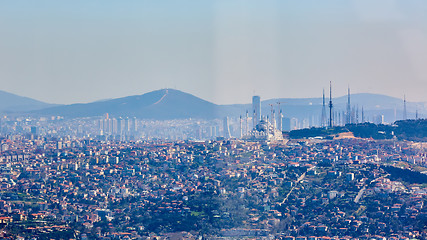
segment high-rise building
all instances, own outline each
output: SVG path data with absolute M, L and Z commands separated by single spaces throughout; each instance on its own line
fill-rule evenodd
M 104 133 L 104 123 L 103 119 L 100 119 L 96 122 L 98 122 L 98 128 L 100 135 L 103 135 Z
M 291 118 L 290 121 L 290 130 L 293 131 L 291 130 L 296 130 L 300 129 L 300 125 L 298 119 L 296 118 Z
M 115 118 L 113 118 L 111 119 L 112 123 L 112 133 L 113 135 L 117 134 L 117 119 Z
M 254 129 L 259 122 L 260 122 L 261 118 L 261 103 L 260 96 L 254 96 L 252 97 L 252 101 L 253 117 L 253 127 Z
M 117 122 L 117 134 L 120 136 L 124 135 L 123 134 L 123 120 L 120 116 Z
M 133 120 L 133 125 L 132 123 L 133 131 L 135 134 L 138 130 L 138 122 L 136 117 L 134 117 Z
M 84 133 L 83 125 L 78 125 L 77 130 L 77 134 L 79 137 L 83 137 Z
M 283 118 L 282 132 L 283 131 L 290 131 L 291 129 L 291 119 L 289 118 Z
M 125 132 L 127 136 L 130 130 L 130 122 L 128 117 L 126 117 L 125 122 L 124 132 Z
M 31 129 L 31 134 L 36 135 L 38 134 L 37 129 L 37 127 L 36 126 L 32 126 Z
M 106 118 L 102 121 L 104 121 L 103 126 L 103 132 L 107 134 L 111 134 L 111 130 L 112 128 L 111 123 L 112 125 L 111 119 L 107 118 Z

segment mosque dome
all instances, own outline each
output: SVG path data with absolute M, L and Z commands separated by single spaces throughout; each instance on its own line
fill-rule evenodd
M 266 120 L 262 119 L 259 123 L 259 124 L 256 125 L 256 130 L 260 132 L 267 132 L 268 130 L 268 122 Z

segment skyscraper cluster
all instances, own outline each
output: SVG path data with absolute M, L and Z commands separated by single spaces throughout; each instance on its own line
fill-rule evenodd
M 138 121 L 135 117 L 131 118 L 126 117 L 124 120 L 122 117 L 116 118 L 110 118 L 108 112 L 103 118 L 99 119 L 99 127 L 100 135 L 113 136 L 115 139 L 123 141 L 124 140 L 128 140 L 134 137 L 138 130 Z

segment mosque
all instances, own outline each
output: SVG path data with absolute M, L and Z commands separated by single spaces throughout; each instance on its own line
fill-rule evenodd
M 273 108 L 271 114 L 271 123 L 267 117 L 261 117 L 261 102 L 259 96 L 254 96 L 252 99 L 253 119 L 252 117 L 253 123 L 254 128 L 241 138 L 247 141 L 263 141 L 267 142 L 280 141 L 284 141 L 283 135 L 281 129 L 282 116 L 282 112 L 283 111 L 279 110 L 278 124 L 277 125 Z

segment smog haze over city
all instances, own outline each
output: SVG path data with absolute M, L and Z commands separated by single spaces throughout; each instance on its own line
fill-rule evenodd
M 382 0 L 237 1 L 64 1 L 43 0 L 39 1 L 1 1 L 0 9 L 0 239 L 53 239 L 234 240 L 239 239 L 288 240 L 398 240 L 427 239 L 427 17 L 427 1 Z
M 46 102 L 57 104 L 87 102 L 141 94 L 163 88 L 176 88 L 218 104 L 248 103 L 253 94 L 261 95 L 265 99 L 284 97 L 298 98 L 307 97 L 321 97 L 322 88 L 327 88 L 329 81 L 333 81 L 336 96 L 344 96 L 349 85 L 354 93 L 376 93 L 402 98 L 405 93 L 409 101 L 427 101 L 424 91 L 427 87 L 427 14 L 427 3 L 423 1 L 360 1 L 356 0 L 342 1 L 166 1 L 71 1 L 63 2 L 45 0 L 41 1 L 3 1 L 0 10 L 0 29 L 2 37 L 0 44 L 0 75 L 2 90 Z

